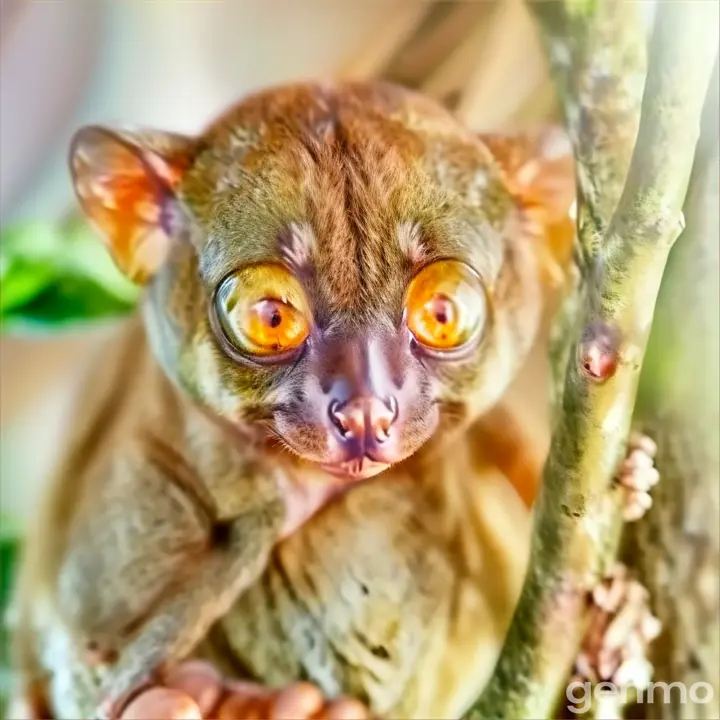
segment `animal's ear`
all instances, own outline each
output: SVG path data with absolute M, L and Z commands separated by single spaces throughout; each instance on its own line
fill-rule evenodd
M 524 204 L 542 207 L 549 222 L 554 222 L 567 216 L 575 199 L 575 181 L 573 152 L 569 137 L 563 129 L 557 126 L 546 126 L 532 133 L 504 134 L 484 134 L 479 137 L 490 150 L 504 172 L 511 189 L 521 198 Z
M 543 239 L 542 247 L 550 274 L 558 280 L 571 257 L 575 234 L 575 220 L 573 211 L 576 195 L 575 165 L 571 143 L 566 131 L 558 126 L 547 126 L 531 133 L 505 134 L 482 134 L 479 139 L 488 147 L 503 171 L 509 188 L 523 207 L 532 233 L 541 235 Z
M 176 192 L 183 174 L 189 166 L 195 152 L 196 140 L 179 135 L 151 131 L 132 132 L 116 131 L 100 126 L 86 126 L 77 131 L 71 143 L 70 164 L 74 188 L 83 211 L 102 236 L 117 266 L 134 282 L 143 283 L 153 276 L 165 259 L 172 241 L 173 219 L 178 217 Z

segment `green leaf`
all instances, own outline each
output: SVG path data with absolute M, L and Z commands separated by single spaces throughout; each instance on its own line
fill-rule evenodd
M 17 308 L 30 301 L 42 291 L 50 285 L 57 276 L 57 269 L 52 264 L 45 261 L 30 262 L 22 258 L 16 258 L 2 262 L 2 271 L 0 275 L 1 288 L 0 297 L 0 313 L 3 317 L 10 310 Z
M 112 317 L 129 313 L 138 301 L 140 289 L 128 281 L 114 265 L 99 238 L 83 219 L 74 218 L 67 222 L 55 225 L 47 223 L 32 222 L 3 229 L 0 251 L 0 325 L 3 332 L 19 328 L 41 330 L 59 328 L 66 325 Z
M 1 319 L 3 331 L 19 328 L 42 330 L 93 320 L 104 319 L 128 314 L 135 304 L 116 297 L 87 277 L 67 275 L 58 278 L 56 282 L 42 291 L 29 302 L 4 314 Z
M 17 540 L 21 534 L 21 524 L 19 520 L 6 514 L 0 514 L 0 542 L 13 541 Z
M 0 542 L 0 717 L 6 717 L 5 710 L 8 702 L 10 689 L 10 649 L 9 634 L 6 625 L 6 615 L 13 590 L 19 545 L 17 541 L 4 538 Z
M 15 565 L 17 555 L 18 543 L 16 539 L 4 539 L 0 540 L 0 612 L 4 612 L 7 608 L 8 603 L 11 593 L 11 588 L 13 584 Z

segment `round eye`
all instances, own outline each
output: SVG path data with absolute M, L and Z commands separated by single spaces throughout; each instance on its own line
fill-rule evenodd
M 262 357 L 279 355 L 299 348 L 307 338 L 310 331 L 309 313 L 305 296 L 299 282 L 283 267 L 276 265 L 257 265 L 244 268 L 227 277 L 218 288 L 215 298 L 215 311 L 224 335 L 233 346 L 245 354 Z
M 455 261 L 439 261 L 424 268 L 411 282 L 406 297 L 406 323 L 418 343 L 430 349 L 443 351 L 455 349 L 467 343 L 478 335 L 484 323 L 486 310 L 486 296 L 481 279 L 473 270 L 463 263 Z

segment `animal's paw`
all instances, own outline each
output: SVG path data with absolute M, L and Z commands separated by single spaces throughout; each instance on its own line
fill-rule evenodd
M 633 433 L 629 439 L 627 455 L 621 467 L 617 480 L 625 496 L 624 503 L 624 519 L 629 522 L 635 521 L 643 517 L 652 504 L 652 499 L 650 492 L 660 479 L 660 475 L 654 464 L 657 448 L 655 442 L 650 438 L 644 435 Z
M 638 688 L 644 687 L 650 681 L 652 668 L 647 658 L 647 647 L 660 632 L 660 621 L 650 613 L 648 592 L 642 585 L 628 576 L 627 568 L 619 563 L 610 575 L 593 589 L 589 626 L 575 665 L 575 682 L 611 682 L 618 687 L 631 686 Z
M 361 702 L 348 698 L 342 698 L 327 700 L 316 686 L 308 683 L 296 683 L 279 690 L 272 690 L 260 685 L 234 682 L 228 685 L 228 697 L 224 700 L 215 716 L 221 720 L 313 720 L 367 720 L 371 717 L 368 710 Z
M 166 675 L 162 682 L 139 693 L 123 710 L 120 720 L 202 720 L 208 718 L 224 720 L 367 720 L 372 716 L 363 704 L 351 699 L 341 698 L 328 701 L 317 687 L 308 683 L 297 683 L 279 690 L 248 682 L 225 680 L 207 663 L 200 661 L 187 661 Z

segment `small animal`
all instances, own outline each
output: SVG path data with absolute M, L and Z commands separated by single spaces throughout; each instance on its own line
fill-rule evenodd
M 83 127 L 71 142 L 70 165 L 78 202 L 122 272 L 145 287 L 141 306 L 93 360 L 68 429 L 65 455 L 39 504 L 36 522 L 28 535 L 16 599 L 15 664 L 23 697 L 54 717 L 117 717 L 137 693 L 190 655 L 209 657 L 227 673 L 277 686 L 308 678 L 327 694 L 352 694 L 377 712 L 429 717 L 461 712 L 496 657 L 523 578 L 531 505 L 542 459 L 534 457 L 503 399 L 537 338 L 552 289 L 568 263 L 573 236 L 574 177 L 570 146 L 556 127 L 520 135 L 477 135 L 422 95 L 385 83 L 305 83 L 272 88 L 244 98 L 195 138 L 162 132 Z

